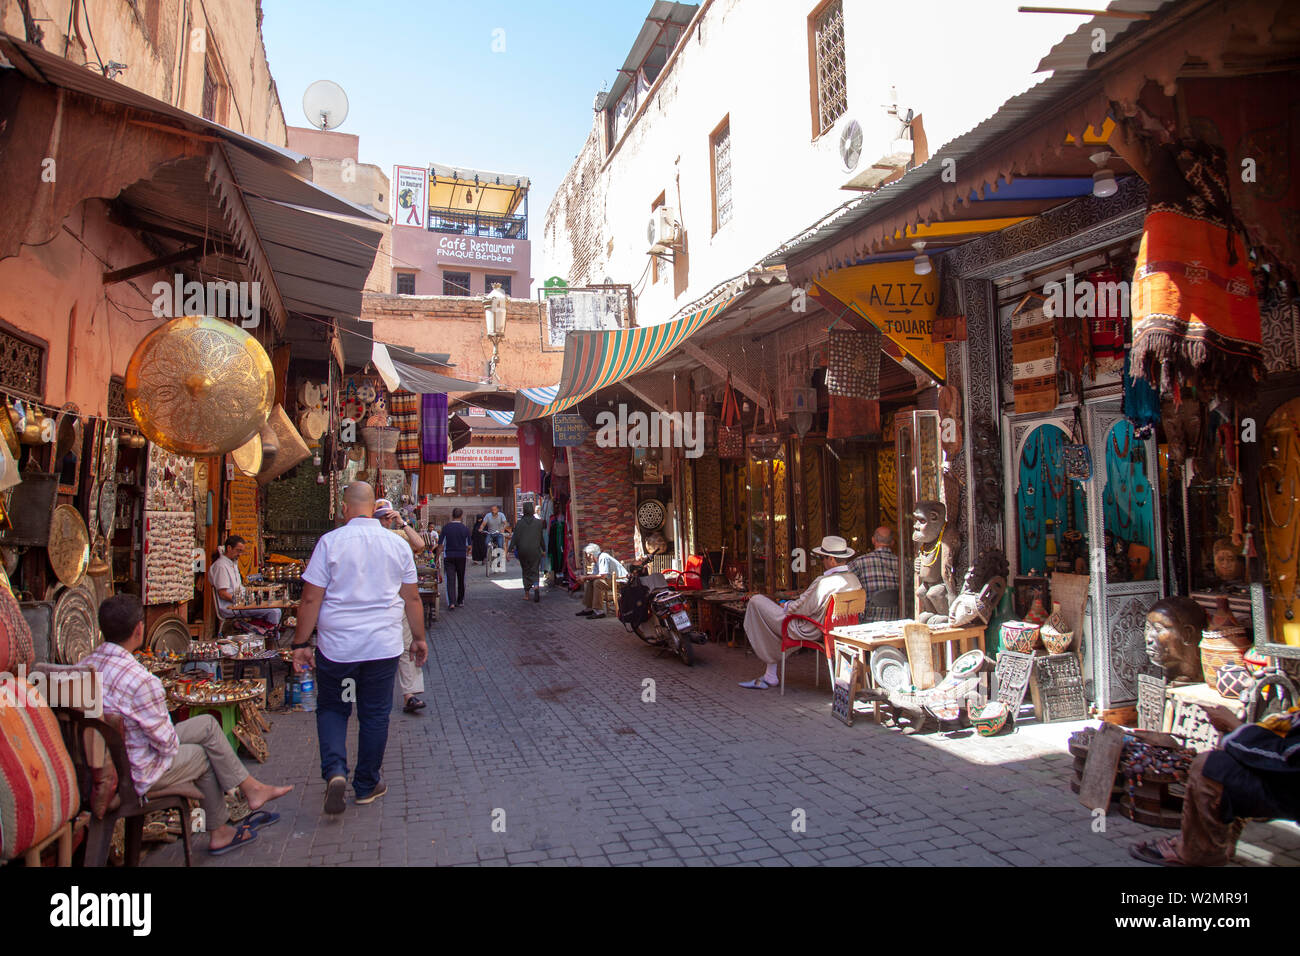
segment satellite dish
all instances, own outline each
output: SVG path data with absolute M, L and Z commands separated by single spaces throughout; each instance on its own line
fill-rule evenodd
M 851 172 L 855 170 L 861 158 L 863 142 L 863 134 L 861 126 L 857 120 L 853 119 L 846 124 L 842 131 L 839 142 L 840 155 L 846 171 Z
M 342 125 L 348 115 L 349 105 L 347 96 L 341 86 L 331 80 L 318 80 L 309 85 L 303 96 L 303 107 L 307 120 L 318 129 L 327 130 L 336 129 Z

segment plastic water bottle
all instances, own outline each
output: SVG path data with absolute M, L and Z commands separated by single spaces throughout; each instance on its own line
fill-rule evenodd
M 300 686 L 300 704 L 303 712 L 312 712 L 316 711 L 317 697 L 316 685 L 313 672 L 309 670 L 302 674 Z
M 297 706 L 300 702 L 301 698 L 301 674 L 295 670 L 288 678 L 285 691 L 286 697 L 285 702 L 286 706 L 291 707 Z

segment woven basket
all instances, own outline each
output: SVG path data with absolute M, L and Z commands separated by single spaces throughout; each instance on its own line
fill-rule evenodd
M 1001 624 L 1000 639 L 1000 645 L 1001 649 L 1025 654 L 1032 653 L 1040 635 L 1040 629 L 1037 625 L 1023 621 L 1009 621 Z
M 1201 661 L 1205 682 L 1210 687 L 1217 687 L 1219 669 L 1226 665 L 1243 665 L 1245 652 L 1249 649 L 1250 643 L 1243 628 L 1231 628 L 1220 631 L 1204 631 L 1200 646 Z

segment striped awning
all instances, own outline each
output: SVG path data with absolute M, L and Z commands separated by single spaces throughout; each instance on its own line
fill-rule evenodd
M 727 297 L 681 319 L 654 325 L 628 329 L 570 332 L 566 338 L 561 381 L 555 386 L 521 389 L 516 393 L 515 423 L 543 418 L 570 407 L 598 391 L 640 372 L 664 357 L 726 308 L 732 299 Z

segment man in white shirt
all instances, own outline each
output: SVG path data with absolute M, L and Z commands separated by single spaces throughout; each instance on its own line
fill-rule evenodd
M 611 554 L 603 551 L 597 543 L 589 543 L 583 550 L 588 561 L 592 563 L 592 572 L 577 577 L 584 585 L 584 609 L 575 615 L 597 619 L 606 617 L 603 607 L 606 597 L 610 590 L 610 573 L 614 574 L 619 581 L 625 581 L 627 576 L 626 568 Z
M 504 548 L 504 534 L 509 528 L 506 516 L 500 512 L 499 506 L 492 505 L 489 513 L 480 520 L 480 528 L 485 533 L 489 550 L 493 548 Z
M 819 547 L 811 550 L 822 558 L 823 572 L 798 598 L 781 604 L 763 595 L 756 595 L 748 600 L 744 622 L 744 631 L 756 655 L 767 664 L 767 669 L 761 677 L 741 683 L 742 688 L 767 689 L 779 685 L 778 666 L 781 659 L 782 627 L 787 615 L 796 614 L 818 621 L 823 621 L 833 595 L 839 592 L 861 589 L 860 581 L 846 566 L 855 553 L 841 536 L 826 536 Z M 797 621 L 791 623 L 790 636 L 810 640 L 821 640 L 821 632 L 805 622 Z
M 212 561 L 207 576 L 213 591 L 217 614 L 222 619 L 245 618 L 263 620 L 274 626 L 279 626 L 282 612 L 278 609 L 243 610 L 232 606 L 237 591 L 243 587 L 243 579 L 237 563 L 248 547 L 243 537 L 231 535 L 226 540 L 219 556 Z
M 387 792 L 380 773 L 386 745 L 398 659 L 403 652 L 403 614 L 413 633 L 411 653 L 415 667 L 422 667 L 427 657 L 422 606 L 411 547 L 373 517 L 376 502 L 372 486 L 356 481 L 344 489 L 343 512 L 346 524 L 324 535 L 317 544 L 303 577 L 303 592 L 298 617 L 298 636 L 305 637 L 317 630 L 317 644 L 314 653 L 306 641 L 293 644 L 295 665 L 301 669 L 316 665 L 318 694 L 317 723 L 323 778 L 328 782 L 324 811 L 333 815 L 344 811 L 348 773 L 346 738 L 352 700 L 356 700 L 359 726 L 357 760 L 353 783 L 357 804 L 369 804 Z

